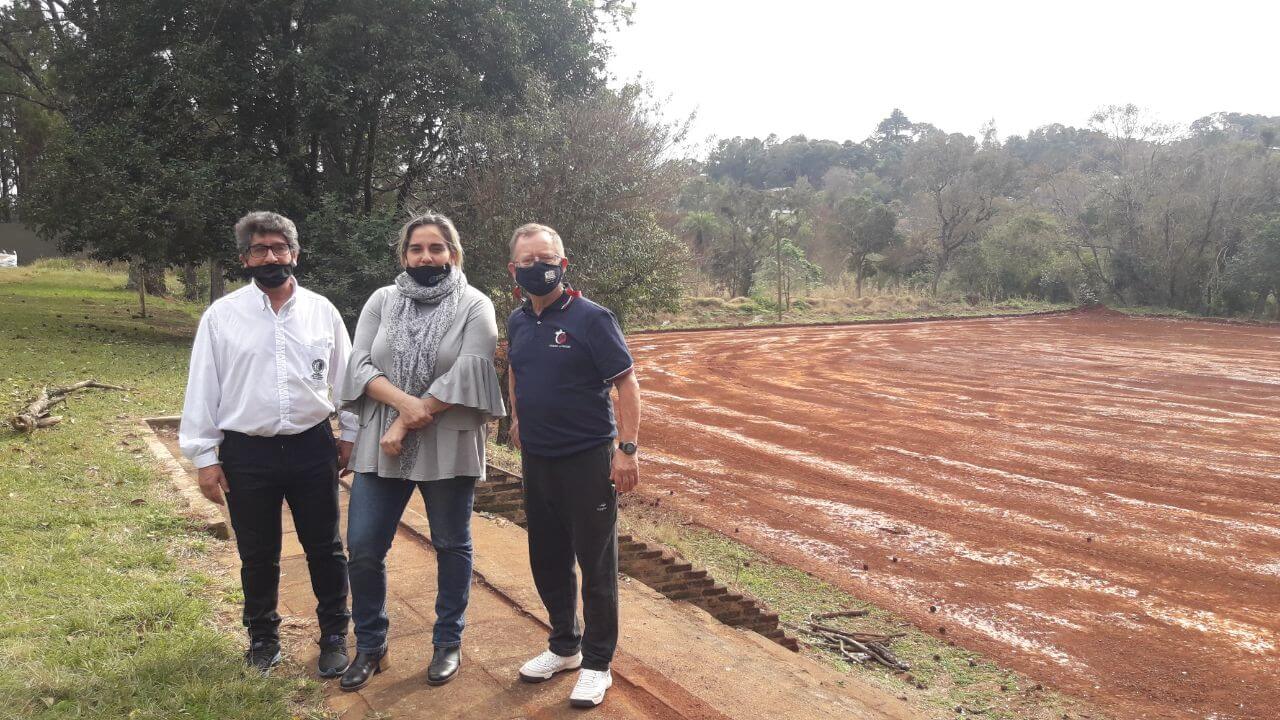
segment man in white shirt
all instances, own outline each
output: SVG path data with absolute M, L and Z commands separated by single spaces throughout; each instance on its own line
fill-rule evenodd
M 273 212 L 253 212 L 241 219 L 234 228 L 237 245 L 250 284 L 214 302 L 202 316 L 194 342 L 179 437 L 181 449 L 198 469 L 201 492 L 213 502 L 228 506 L 240 558 L 244 601 L 243 621 L 251 640 L 245 661 L 265 673 L 280 660 L 278 597 L 282 535 L 282 502 L 288 501 L 298 538 L 306 553 L 320 629 L 320 676 L 339 677 L 347 666 L 346 638 L 349 624 L 347 565 L 339 528 L 338 476 L 345 470 L 359 423 L 351 413 L 340 413 L 341 439 L 335 442 L 329 421 L 350 351 L 350 339 L 339 312 L 326 298 L 300 287 L 291 275 L 300 251 L 295 223 Z

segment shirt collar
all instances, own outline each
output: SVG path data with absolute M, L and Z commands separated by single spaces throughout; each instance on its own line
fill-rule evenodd
M 258 299 L 258 304 L 261 309 L 270 310 L 270 298 L 261 288 L 254 279 L 249 279 L 249 286 Z M 293 292 L 291 295 L 281 307 L 281 311 L 291 306 L 299 295 L 302 290 L 295 276 L 290 276 L 290 279 L 293 283 Z
M 577 298 L 581 297 L 582 293 L 572 288 L 568 282 L 564 282 L 564 292 L 555 302 L 543 309 L 543 316 L 550 311 L 563 311 Z M 535 316 L 532 306 L 531 299 L 521 293 L 520 295 L 522 312 L 530 316 Z

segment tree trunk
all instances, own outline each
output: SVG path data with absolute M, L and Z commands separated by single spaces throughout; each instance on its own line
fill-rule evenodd
M 199 300 L 201 295 L 200 290 L 200 282 L 198 269 L 196 263 L 192 262 L 183 265 L 180 272 L 181 281 L 183 286 L 183 299 L 192 302 Z
M 139 317 L 143 318 L 147 318 L 146 305 L 146 301 L 145 282 L 140 280 L 136 284 L 140 306 L 140 313 Z
M 752 274 L 746 267 L 739 269 L 735 290 L 735 297 L 749 297 L 751 292 Z
M 861 258 L 857 264 L 855 278 L 855 298 L 860 299 L 862 295 L 863 284 L 865 275 L 865 258 Z
M 778 283 L 777 288 L 777 319 L 779 323 L 782 321 L 783 313 L 783 294 L 784 272 L 782 262 L 782 240 L 779 236 L 776 246 L 776 259 L 777 279 Z
M 11 222 L 11 185 L 14 185 L 11 170 L 11 163 L 7 154 L 0 155 L 0 195 L 0 221 L 7 222 Z
M 363 214 L 367 216 L 371 213 L 373 204 L 373 195 L 372 180 L 379 126 L 379 117 L 378 108 L 375 107 L 373 116 L 369 124 L 368 139 L 363 160 L 362 176 L 363 196 Z
M 147 265 L 143 260 L 135 260 L 129 264 L 128 279 L 125 289 L 137 289 L 140 277 L 144 278 L 144 284 L 146 293 L 153 296 L 162 297 L 168 294 L 165 277 L 165 268 L 161 266 Z
M 212 258 L 209 262 L 210 292 L 209 299 L 210 304 L 225 295 L 225 282 L 220 261 Z

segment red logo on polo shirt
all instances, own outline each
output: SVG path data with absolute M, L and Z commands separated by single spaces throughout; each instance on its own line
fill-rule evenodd
M 558 329 L 554 336 L 554 340 L 555 344 L 560 345 L 566 345 L 569 338 L 566 332 L 562 329 Z

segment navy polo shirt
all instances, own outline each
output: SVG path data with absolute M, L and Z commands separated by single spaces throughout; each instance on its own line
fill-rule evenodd
M 559 457 L 583 451 L 610 440 L 617 435 L 610 393 L 612 381 L 632 370 L 633 362 L 615 316 L 607 309 L 583 297 L 576 291 L 567 288 L 563 295 L 537 316 L 528 301 L 513 312 L 508 321 L 509 361 L 516 378 L 515 390 L 520 439 L 523 450 L 533 455 Z

